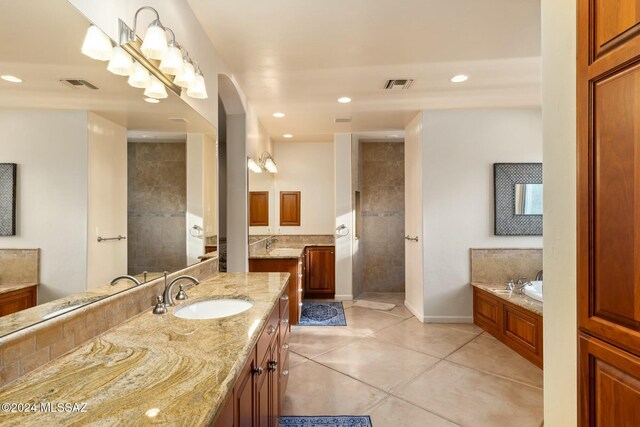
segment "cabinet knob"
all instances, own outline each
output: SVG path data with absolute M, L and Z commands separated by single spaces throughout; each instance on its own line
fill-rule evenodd
M 289 320 L 287 319 L 282 319 L 281 322 L 283 322 L 281 323 L 285 325 L 288 324 Z
M 262 367 L 256 367 L 252 369 L 252 371 L 254 374 L 261 375 L 263 374 L 264 370 Z
M 279 298 L 283 301 L 285 301 L 289 300 L 289 299 L 288 295 L 285 295 Z
M 269 361 L 268 366 L 268 370 L 272 372 L 275 371 L 278 364 L 278 362 L 276 361 Z
M 303 303 L 301 302 L 298 304 L 301 308 L 303 305 Z
M 285 370 L 282 371 L 282 375 L 284 376 L 288 376 L 289 375 L 289 371 L 285 369 Z
M 268 330 L 267 328 L 267 332 L 270 336 L 271 335 L 276 331 L 276 327 L 272 326 L 274 325 L 269 325 Z
M 304 276 L 302 275 L 304 274 L 300 273 L 299 272 L 298 277 L 302 278 Z
M 301 289 L 300 287 L 298 290 L 299 293 L 302 293 L 303 291 L 302 287 Z
M 289 345 L 290 344 L 286 343 L 282 345 L 282 347 L 284 350 L 288 350 L 289 349 Z

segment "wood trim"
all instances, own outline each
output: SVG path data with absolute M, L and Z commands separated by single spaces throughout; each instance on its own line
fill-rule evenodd
M 301 191 L 280 191 L 280 226 L 301 226 Z

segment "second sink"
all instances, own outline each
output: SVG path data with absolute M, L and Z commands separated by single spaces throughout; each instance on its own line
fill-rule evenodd
M 253 303 L 249 301 L 241 299 L 211 299 L 190 304 L 175 310 L 174 316 L 185 319 L 197 319 L 199 320 L 223 318 L 239 314 L 253 307 Z

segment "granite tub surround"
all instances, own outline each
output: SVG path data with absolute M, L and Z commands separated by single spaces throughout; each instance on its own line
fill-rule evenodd
M 523 295 L 514 290 L 512 291 L 506 290 L 505 284 L 501 283 L 483 283 L 471 282 L 472 286 L 485 291 L 502 299 L 541 316 L 543 316 L 543 303 Z
M 248 298 L 255 303 L 251 309 L 235 316 L 220 319 L 202 320 L 185 320 L 173 316 L 174 306 L 164 316 L 154 315 L 149 310 L 97 337 L 64 356 L 0 389 L 0 400 L 4 402 L 86 402 L 86 413 L 0 413 L 0 425 L 48 424 L 137 425 L 155 424 L 166 425 L 209 425 L 213 423 L 247 358 L 288 281 L 289 275 L 281 273 L 230 273 L 219 274 L 188 289 L 190 298 L 185 304 L 208 298 L 225 297 Z
M 498 249 L 471 249 L 471 282 L 476 283 L 507 283 L 511 278 L 515 281 L 522 276 L 528 280 L 534 280 L 538 271 L 543 270 L 543 261 L 542 263 L 543 250 L 538 248 L 516 249 L 507 248 L 505 249 L 500 248 Z
M 159 278 L 133 288 L 128 282 L 122 282 L 114 286 L 107 285 L 82 294 L 76 294 L 67 298 L 38 306 L 2 318 L 0 322 L 1 329 L 0 342 L 0 387 L 8 384 L 35 369 L 50 362 L 101 334 L 137 315 L 150 309 L 164 289 L 164 278 Z M 218 270 L 218 259 L 211 259 L 172 273 L 168 277 L 169 281 L 182 274 L 192 275 L 202 281 L 216 274 Z M 80 307 L 46 320 L 42 319 L 45 315 L 57 309 L 69 307 L 78 303 Z
M 27 284 L 31 285 L 39 283 L 39 265 L 40 249 L 0 249 L 0 284 L 10 284 L 14 285 L 21 284 Z

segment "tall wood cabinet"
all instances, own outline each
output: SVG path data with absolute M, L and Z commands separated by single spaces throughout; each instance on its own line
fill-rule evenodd
M 577 118 L 578 146 L 578 303 L 579 425 L 584 426 L 640 426 L 640 249 L 640 151 L 640 7 L 636 0 L 578 0 Z

